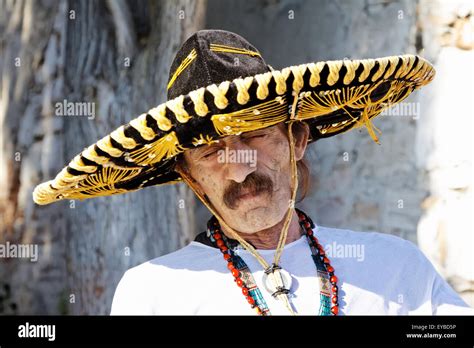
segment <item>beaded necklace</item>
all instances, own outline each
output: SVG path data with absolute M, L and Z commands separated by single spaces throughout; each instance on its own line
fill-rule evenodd
M 252 308 L 254 308 L 259 315 L 271 315 L 270 311 L 264 299 L 260 290 L 257 286 L 252 274 L 248 267 L 241 257 L 234 252 L 240 245 L 236 240 L 232 241 L 237 244 L 231 245 L 229 240 L 222 232 L 218 221 L 214 216 L 208 221 L 207 228 L 207 236 L 215 247 L 219 248 L 228 264 L 228 268 L 233 276 L 238 287 L 242 289 L 242 293 Z M 312 230 L 315 226 L 311 219 L 302 211 L 295 208 L 299 218 L 299 223 L 304 231 L 312 253 L 312 258 L 315 264 L 320 287 L 320 302 L 319 315 L 338 315 L 338 293 L 337 278 L 328 258 L 318 240 L 314 235 Z M 281 285 L 273 295 L 275 297 L 281 293 L 289 293 L 290 290 Z M 280 269 L 276 264 L 271 266 Z

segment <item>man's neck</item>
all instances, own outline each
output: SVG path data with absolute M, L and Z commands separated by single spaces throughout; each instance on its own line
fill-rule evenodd
M 257 249 L 268 249 L 266 250 L 277 249 L 278 243 L 285 219 L 279 222 L 279 223 L 267 229 L 262 230 L 254 233 L 245 233 L 235 232 L 246 241 L 250 243 Z M 291 221 L 289 227 L 285 245 L 297 240 L 301 237 L 304 233 L 299 224 L 298 216 L 295 210 L 293 210 L 292 215 Z M 230 238 L 233 239 L 225 230 L 223 227 L 223 233 Z

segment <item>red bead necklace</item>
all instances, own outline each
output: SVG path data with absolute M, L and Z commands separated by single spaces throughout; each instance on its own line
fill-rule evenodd
M 250 271 L 244 261 L 237 255 L 229 245 L 227 237 L 221 231 L 218 221 L 213 216 L 208 224 L 208 235 L 213 243 L 219 248 L 228 264 L 227 266 L 234 278 L 234 280 L 249 304 L 256 310 L 259 315 L 269 315 L 270 312 L 261 293 L 256 284 Z M 320 315 L 337 315 L 339 311 L 337 277 L 333 266 L 331 266 L 330 261 L 318 240 L 314 235 L 313 230 L 315 226 L 311 219 L 304 213 L 296 208 L 300 225 L 304 230 L 312 252 L 312 256 L 316 266 L 318 277 L 320 281 Z

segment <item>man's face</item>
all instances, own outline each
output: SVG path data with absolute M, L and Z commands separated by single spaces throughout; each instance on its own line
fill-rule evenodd
M 289 206 L 291 197 L 291 181 L 290 152 L 286 126 L 278 125 L 264 129 L 245 133 L 238 136 L 230 136 L 220 139 L 218 143 L 213 144 L 186 151 L 184 154 L 189 173 L 208 197 L 215 208 L 225 221 L 235 230 L 242 233 L 254 233 L 273 226 L 282 220 Z M 308 131 L 306 127 L 304 134 L 296 138 L 295 149 L 295 161 L 303 157 L 308 137 Z

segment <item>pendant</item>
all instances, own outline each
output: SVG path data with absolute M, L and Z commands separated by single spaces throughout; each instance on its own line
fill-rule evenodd
M 278 295 L 285 294 L 285 295 L 289 294 L 292 283 L 292 279 L 290 274 L 279 266 L 274 264 L 266 269 L 262 279 L 265 288 L 272 296 L 276 298 L 280 298 L 281 297 Z

